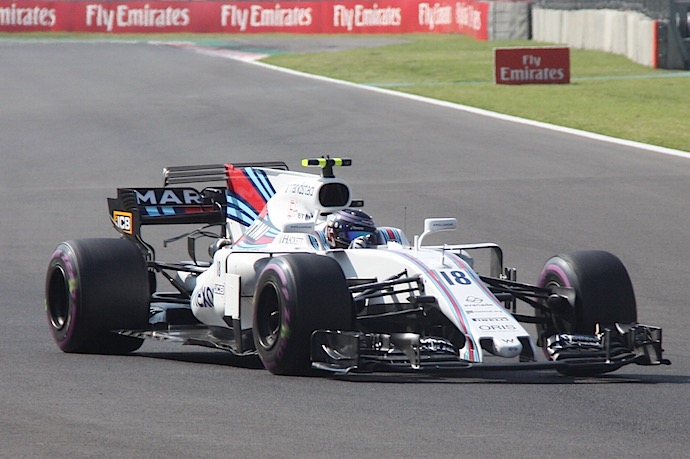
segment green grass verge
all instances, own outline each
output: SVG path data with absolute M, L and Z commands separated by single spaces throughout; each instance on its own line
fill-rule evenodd
M 625 57 L 597 51 L 571 50 L 571 85 L 494 85 L 493 80 L 493 47 L 542 45 L 531 41 L 481 42 L 462 35 L 405 35 L 409 43 L 382 47 L 333 52 L 270 56 L 265 62 L 306 72 L 467 105 L 525 118 L 617 137 L 686 151 L 690 151 L 690 72 L 669 71 L 649 68 L 632 62 Z

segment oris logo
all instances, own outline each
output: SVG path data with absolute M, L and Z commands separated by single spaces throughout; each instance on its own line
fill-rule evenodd
M 478 327 L 480 330 L 487 331 L 513 331 L 517 329 L 516 326 L 507 324 L 508 325 L 500 325 L 496 324 L 498 325 L 481 325 Z

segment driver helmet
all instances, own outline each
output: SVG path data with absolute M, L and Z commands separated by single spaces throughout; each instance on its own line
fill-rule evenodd
M 354 239 L 361 238 L 376 241 L 376 237 L 377 229 L 372 217 L 365 212 L 357 209 L 343 209 L 329 216 L 325 229 L 326 238 L 328 245 L 332 248 L 348 248 Z

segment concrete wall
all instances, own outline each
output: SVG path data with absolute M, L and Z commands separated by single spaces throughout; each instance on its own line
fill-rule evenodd
M 539 41 L 569 45 L 573 48 L 599 50 L 624 55 L 634 61 L 647 66 L 656 66 L 656 44 L 655 21 L 639 12 L 603 9 L 597 10 L 553 10 L 534 6 L 532 10 L 532 39 Z
M 489 40 L 528 40 L 530 37 L 530 12 L 531 6 L 528 1 L 491 1 L 490 15 L 491 19 L 489 23 L 490 27 L 489 34 Z

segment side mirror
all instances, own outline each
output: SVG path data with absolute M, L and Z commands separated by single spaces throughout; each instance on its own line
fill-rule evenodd
M 429 218 L 424 220 L 424 231 L 421 236 L 415 236 L 415 241 L 414 245 L 416 250 L 420 248 L 423 240 L 427 235 L 444 231 L 452 231 L 457 229 L 457 218 Z

